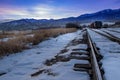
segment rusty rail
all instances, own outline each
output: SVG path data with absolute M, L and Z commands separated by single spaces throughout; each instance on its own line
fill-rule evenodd
M 108 38 L 109 39 L 112 41 L 116 42 L 120 44 L 120 38 L 119 38 L 107 32 L 103 31 L 104 33 L 98 32 L 98 31 L 92 30 L 97 33 Z M 104 33 L 106 33 L 105 35 Z M 107 34 L 107 35 L 106 35 Z
M 103 79 L 100 68 L 98 64 L 96 53 L 95 49 L 96 50 L 97 50 L 96 47 L 92 41 L 92 40 L 88 32 L 87 31 L 88 44 L 90 49 L 91 61 L 93 74 L 93 80 L 103 80 Z M 97 53 L 98 53 L 98 52 L 97 51 Z

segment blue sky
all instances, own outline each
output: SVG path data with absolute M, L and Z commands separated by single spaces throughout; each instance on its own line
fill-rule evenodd
M 75 17 L 81 15 L 81 14 L 90 13 L 96 12 L 104 9 L 116 9 L 120 8 L 119 6 L 120 4 L 120 0 L 0 0 L 0 17 L 1 15 L 0 19 L 16 19 L 27 18 L 44 19 L 49 19 L 53 18 L 54 19 L 58 19 L 68 17 L 73 17 L 71 16 Z

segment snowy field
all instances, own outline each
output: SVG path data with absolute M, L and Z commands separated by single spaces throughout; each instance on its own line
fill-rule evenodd
M 100 49 L 100 53 L 105 57 L 102 59 L 103 66 L 102 66 L 105 71 L 105 76 L 104 76 L 106 80 L 120 80 L 120 45 L 118 43 L 110 41 L 109 39 L 94 32 L 90 30 L 89 31 L 89 32 L 93 40 Z M 120 28 L 113 28 L 114 30 L 118 30 L 119 29 L 120 31 Z M 112 33 L 114 32 L 109 32 Z M 114 35 L 116 35 L 115 33 Z
M 72 40 L 76 38 L 77 39 L 78 37 L 81 38 L 79 34 L 82 32 L 80 31 L 72 33 L 71 33 L 59 36 L 56 38 L 52 38 L 49 40 L 44 41 L 38 45 L 33 47 L 33 49 L 26 50 L 22 52 L 10 55 L 11 56 L 7 56 L 0 60 L 0 73 L 7 73 L 1 76 L 0 75 L 0 80 L 89 80 L 89 74 L 88 76 L 87 72 L 77 72 L 73 70 L 73 67 L 75 63 L 87 63 L 87 61 L 73 60 L 75 59 L 68 61 L 70 62 L 59 62 L 51 66 L 47 66 L 43 63 L 48 59 L 49 59 L 53 58 L 56 55 L 67 46 L 67 44 L 71 42 Z M 40 70 L 46 70 L 45 72 L 37 76 L 31 77 L 31 73 L 32 74 Z M 64 54 L 69 54 L 71 53 L 71 49 L 81 46 L 79 44 L 78 46 L 74 46 L 68 47 L 69 51 L 66 53 Z M 86 48 L 85 44 L 80 47 Z
M 61 35 L 55 38 L 51 38 L 48 40 L 42 42 L 38 45 L 32 47 L 34 48 L 26 50 L 25 50 L 22 52 L 21 52 L 7 56 L 4 57 L 0 59 L 0 74 L 5 73 L 5 74 L 0 76 L 0 80 L 90 80 L 90 78 L 87 72 L 77 71 L 75 71 L 73 70 L 74 64 L 79 63 L 89 63 L 88 61 L 84 60 L 80 60 L 72 59 L 68 61 L 62 62 L 57 62 L 49 66 L 46 65 L 45 62 L 47 60 L 55 58 L 56 55 L 63 56 L 69 56 L 73 50 L 74 49 L 80 48 L 81 49 L 86 49 L 88 45 L 82 44 L 73 45 L 70 43 L 74 40 L 79 40 L 83 38 L 80 29 L 79 31 L 72 33 Z M 90 30 L 88 30 L 92 39 L 100 49 L 100 53 L 104 56 L 102 60 L 100 61 L 104 64 L 102 66 L 105 72 L 104 78 L 107 80 L 120 80 L 120 57 L 120 46 L 118 43 L 114 42 L 113 42 L 107 38 Z M 109 31 L 109 33 L 110 33 L 116 36 L 119 36 L 119 34 L 109 30 L 114 30 L 119 31 L 120 29 L 120 28 L 109 28 L 105 29 L 100 29 L 102 33 L 102 30 Z M 33 76 L 31 76 L 31 75 L 39 71 L 42 72 L 37 75 Z M 60 54 L 63 49 L 64 51 L 64 49 L 68 50 L 63 52 L 65 54 Z M 98 29 L 97 31 L 99 31 Z

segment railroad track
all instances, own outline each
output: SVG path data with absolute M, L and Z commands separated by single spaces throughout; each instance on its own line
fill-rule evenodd
M 71 50 L 73 51 L 69 53 L 71 54 L 63 55 L 61 55 L 61 53 L 64 54 L 63 53 L 68 51 L 64 49 L 65 50 L 63 50 L 53 58 L 49 60 L 47 60 L 45 61 L 45 65 L 50 66 L 51 66 L 57 63 L 58 62 L 68 62 L 73 59 L 80 60 L 82 60 L 78 63 L 75 63 L 74 66 L 73 70 L 77 71 L 81 71 L 79 72 L 84 71 L 85 73 L 87 72 L 90 77 L 88 79 L 90 78 L 90 80 L 104 80 L 103 76 L 104 72 L 104 71 L 101 66 L 102 66 L 102 63 L 99 61 L 101 60 L 103 56 L 100 55 L 99 50 L 99 49 L 92 40 L 90 36 L 88 31 L 86 30 L 82 33 L 86 33 L 84 34 L 83 35 L 83 39 L 79 40 L 78 38 L 78 40 L 76 39 L 72 41 L 69 45 L 70 46 L 68 47 L 73 46 L 81 44 L 83 44 L 87 46 L 84 48 L 76 47 Z M 40 70 L 30 75 L 33 77 L 41 74 L 42 73 L 47 71 L 47 69 L 44 69 Z M 86 62 L 83 62 L 84 61 Z
M 106 37 L 112 41 L 116 42 L 120 44 L 120 38 L 117 37 L 105 31 L 103 31 L 104 33 L 94 30 L 91 30 L 101 35 Z
M 95 44 L 92 40 L 90 36 L 88 31 L 86 29 L 86 33 L 84 38 L 86 41 L 86 43 L 88 47 L 87 49 L 88 53 L 88 59 L 87 59 L 89 62 L 89 64 L 79 64 L 79 63 L 74 65 L 74 70 L 77 71 L 87 71 L 90 76 L 91 80 L 104 80 L 103 77 L 104 72 L 102 68 L 101 69 L 102 63 L 100 63 L 100 61 L 102 58 L 102 57 L 99 52 L 99 48 L 97 48 Z
M 119 31 L 113 30 L 108 30 L 110 31 L 118 33 L 120 33 Z
M 120 38 L 114 35 L 107 31 L 103 30 L 102 31 L 108 35 L 109 35 L 120 40 Z

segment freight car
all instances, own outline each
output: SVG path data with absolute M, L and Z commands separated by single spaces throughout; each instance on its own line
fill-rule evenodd
M 90 28 L 102 28 L 102 24 L 103 25 L 101 21 L 96 21 L 92 23 L 91 22 Z

